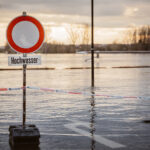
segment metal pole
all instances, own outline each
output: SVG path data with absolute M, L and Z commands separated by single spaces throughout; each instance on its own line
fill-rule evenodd
M 26 116 L 26 69 L 27 65 L 25 64 L 23 64 L 23 128 L 25 128 Z M 27 54 L 23 54 L 23 57 L 27 57 Z
M 91 86 L 94 87 L 94 0 L 91 0 Z
M 26 118 L 26 71 L 27 65 L 25 64 L 23 64 L 23 118 L 22 122 L 23 128 L 25 128 Z M 24 52 L 23 57 L 27 57 L 27 54 L 25 53 Z M 23 12 L 23 16 L 26 16 L 26 12 Z
M 91 89 L 91 94 L 92 94 L 90 102 L 91 109 L 90 110 L 90 115 L 91 113 L 90 120 L 90 126 L 91 140 L 91 150 L 95 150 L 95 130 L 96 132 L 95 123 L 96 112 L 95 109 L 95 95 L 94 97 L 95 94 L 93 86 Z

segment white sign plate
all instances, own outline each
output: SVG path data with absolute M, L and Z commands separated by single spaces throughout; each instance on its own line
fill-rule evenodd
M 19 56 L 13 55 L 15 56 L 8 56 L 8 65 L 11 66 L 20 66 L 24 64 L 31 65 L 41 65 L 41 56 L 40 55 L 28 56 L 27 57 Z

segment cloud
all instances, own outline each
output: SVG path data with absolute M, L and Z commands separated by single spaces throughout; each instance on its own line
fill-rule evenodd
M 24 11 L 28 11 L 26 13 L 37 18 L 47 29 L 50 27 L 56 28 L 64 25 L 65 24 L 91 24 L 91 0 L 0 0 L 0 14 L 1 22 L 0 20 L 1 34 L 3 30 L 2 40 L 5 36 L 4 32 L 9 22 L 15 17 L 19 15 Z M 140 26 L 143 25 L 150 24 L 150 16 L 149 18 L 150 10 L 149 8 L 150 4 L 150 0 L 94 0 L 95 6 L 94 12 L 95 16 L 95 27 L 100 30 L 95 32 L 97 39 L 101 38 L 107 40 L 112 39 L 118 35 L 116 34 L 122 32 L 118 29 L 126 29 L 130 25 Z M 118 31 L 114 31 L 115 28 Z
M 56 16 L 50 18 L 53 23 L 53 21 L 57 21 L 59 22 L 64 21 L 68 23 L 90 23 L 91 7 L 91 0 L 0 0 L 0 9 L 1 7 L 0 13 L 5 14 L 1 11 L 3 11 L 11 13 L 19 13 L 25 10 L 26 11 L 31 14 L 31 13 L 38 14 L 43 14 L 51 16 Z M 95 4 L 95 25 L 105 27 L 117 27 L 128 26 L 128 24 L 142 24 L 144 23 L 149 24 L 150 20 L 149 19 L 150 10 L 149 8 L 150 4 L 150 0 L 94 0 Z M 2 17 L 1 20 L 3 20 Z
M 39 10 L 44 12 L 56 14 L 66 14 L 85 15 L 90 15 L 90 11 L 91 7 L 90 8 L 91 0 L 6 0 L 2 2 L 1 1 L 3 8 L 7 8 L 18 9 L 21 7 L 21 8 L 33 10 L 33 11 L 38 12 Z M 150 1 L 148 0 L 95 0 L 95 15 L 98 16 L 115 16 L 123 14 L 123 10 L 124 11 L 126 6 L 130 6 L 142 4 L 150 4 Z

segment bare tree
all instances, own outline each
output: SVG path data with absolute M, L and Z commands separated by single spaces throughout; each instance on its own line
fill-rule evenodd
M 45 28 L 45 42 L 48 43 L 51 41 L 51 35 L 50 37 L 51 33 L 51 28 L 52 27 L 48 26 Z
M 135 28 L 131 28 L 131 29 L 127 31 L 125 39 L 126 43 L 127 45 L 128 43 L 129 47 L 135 50 L 150 50 L 150 26 L 141 26 L 143 27 Z
M 43 53 L 47 53 L 48 51 L 48 43 L 50 42 L 51 38 L 50 39 L 51 30 L 50 26 L 46 26 L 45 31 L 45 41 L 42 47 L 42 51 Z
M 88 45 L 90 42 L 90 28 L 88 24 L 84 24 L 84 26 L 83 27 L 80 35 L 81 39 L 81 43 L 85 45 Z
M 134 39 L 136 37 L 134 36 L 135 35 L 135 28 L 130 28 L 125 32 L 125 38 L 124 39 L 125 44 L 132 44 L 135 39 Z M 134 38 L 133 38 L 134 37 Z
M 80 37 L 79 32 L 79 31 L 78 27 L 74 27 L 72 24 L 69 28 L 66 28 L 66 30 L 68 34 L 68 38 L 69 42 L 73 45 L 76 45 L 79 40 L 79 35 Z
M 90 45 L 89 47 L 90 39 L 90 28 L 88 24 L 85 24 L 81 25 L 79 30 L 80 32 L 80 41 L 81 47 L 80 45 L 81 50 L 90 50 Z

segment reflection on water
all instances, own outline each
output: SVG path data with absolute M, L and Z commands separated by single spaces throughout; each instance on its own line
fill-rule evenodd
M 92 88 L 91 93 L 94 94 L 91 96 L 90 103 L 90 108 L 91 106 L 90 113 L 90 127 L 91 141 L 91 150 L 95 150 L 95 144 L 96 142 L 94 138 L 94 135 L 96 131 L 95 126 L 95 119 L 96 115 L 95 106 L 95 97 L 93 96 L 95 94 L 94 90 Z

